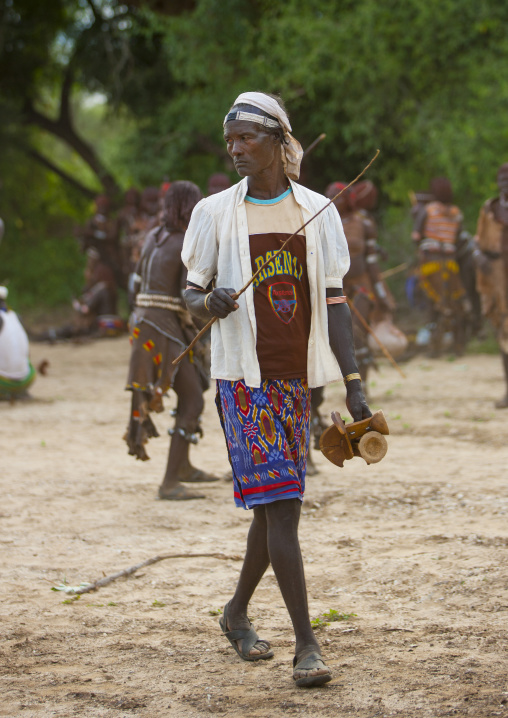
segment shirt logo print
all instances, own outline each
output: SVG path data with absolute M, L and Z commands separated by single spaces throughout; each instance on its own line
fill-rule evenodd
M 297 309 L 297 300 L 295 288 L 293 284 L 286 282 L 280 282 L 269 285 L 268 292 L 269 300 L 273 310 L 278 318 L 285 324 L 289 324 L 294 317 Z

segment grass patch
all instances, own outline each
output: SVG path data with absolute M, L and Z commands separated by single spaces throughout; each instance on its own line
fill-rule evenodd
M 334 609 L 330 609 L 326 612 L 324 612 L 319 616 L 311 620 L 311 625 L 314 630 L 323 628 L 327 626 L 332 622 L 345 621 L 357 617 L 357 613 L 350 613 L 340 612 Z
M 488 336 L 482 339 L 473 338 L 468 344 L 466 350 L 466 354 L 470 355 L 477 354 L 486 354 L 495 355 L 500 353 L 500 351 L 498 343 L 493 332 L 489 331 Z

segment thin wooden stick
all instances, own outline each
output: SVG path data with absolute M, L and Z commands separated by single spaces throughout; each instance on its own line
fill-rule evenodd
M 380 274 L 381 279 L 385 279 L 395 275 L 403 271 L 408 268 L 409 264 L 407 261 L 403 263 L 382 272 Z
M 228 555 L 221 553 L 196 553 L 194 554 L 184 553 L 178 554 L 163 554 L 147 559 L 140 563 L 118 572 L 102 578 L 94 582 L 72 590 L 67 590 L 66 593 L 73 595 L 79 595 L 94 591 L 111 583 L 119 578 L 131 575 L 140 569 L 166 559 L 189 558 L 200 558 L 205 557 L 216 558 L 224 560 L 241 560 L 241 556 L 232 555 Z
M 284 249 L 290 240 L 296 236 L 312 221 L 327 208 L 341 195 L 360 179 L 378 157 L 380 151 L 378 148 L 374 156 L 358 176 L 339 192 L 326 204 L 306 222 L 300 228 L 284 241 L 280 248 L 260 266 L 247 283 L 237 292 L 232 295 L 232 299 L 236 300 L 242 295 L 255 280 L 262 270 L 276 258 Z M 177 365 L 190 352 L 197 342 L 216 321 L 219 317 L 213 316 L 211 320 L 205 325 L 191 342 L 187 348 L 177 358 L 173 360 L 172 365 Z
M 312 152 L 315 148 L 322 140 L 326 138 L 326 133 L 321 133 L 304 151 L 302 159 Z
M 370 333 L 378 345 L 385 356 L 397 370 L 401 375 L 404 379 L 407 378 L 402 370 L 383 343 L 379 339 L 356 307 L 355 307 L 353 303 L 348 301 L 348 305 L 353 311 L 355 315 L 359 320 L 368 333 Z

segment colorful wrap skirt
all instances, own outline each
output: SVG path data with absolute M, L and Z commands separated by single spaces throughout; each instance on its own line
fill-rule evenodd
M 279 500 L 296 498 L 303 501 L 307 457 L 308 453 L 311 398 L 306 380 L 299 379 L 283 380 L 263 380 L 260 388 L 247 387 L 243 381 L 217 380 L 216 403 L 225 438 L 234 481 L 234 499 L 237 506 L 247 509 Z
M 29 362 L 29 373 L 24 379 L 18 380 L 14 380 L 0 375 L 0 397 L 5 398 L 15 397 L 17 395 L 24 393 L 30 386 L 33 382 L 36 376 L 36 372 L 32 364 Z

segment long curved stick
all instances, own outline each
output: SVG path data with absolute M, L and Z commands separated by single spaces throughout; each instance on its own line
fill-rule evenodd
M 273 261 L 276 256 L 281 253 L 291 239 L 297 235 L 312 221 L 327 208 L 342 194 L 360 179 L 378 157 L 380 151 L 378 148 L 374 156 L 358 176 L 339 192 L 326 204 L 306 222 L 300 228 L 284 241 L 280 248 L 260 266 L 250 279 L 239 291 L 232 295 L 232 299 L 236 300 L 245 292 L 264 268 Z M 214 316 L 200 331 L 185 350 L 177 358 L 173 360 L 172 364 L 177 365 L 190 352 L 197 342 L 216 321 L 218 317 Z
M 321 133 L 304 151 L 302 159 L 308 156 L 315 148 L 320 142 L 326 138 L 326 133 Z
M 348 305 L 367 332 L 371 334 L 385 356 L 398 371 L 404 379 L 407 378 L 402 370 L 388 350 L 380 340 L 356 307 L 353 303 L 348 301 Z

